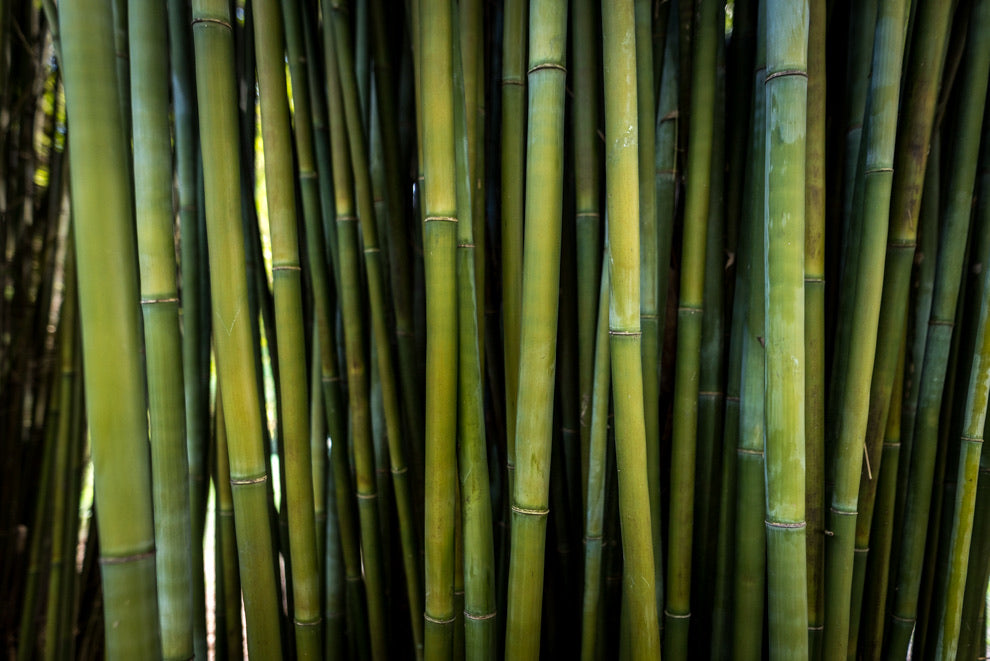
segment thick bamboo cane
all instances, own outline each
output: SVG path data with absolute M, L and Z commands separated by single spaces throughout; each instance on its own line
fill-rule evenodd
M 558 0 L 542 0 L 530 6 L 528 87 L 530 92 L 527 122 L 525 229 L 520 337 L 518 401 L 527 405 L 519 408 L 515 422 L 516 477 L 512 489 L 512 517 L 506 643 L 506 656 L 524 660 L 538 658 L 539 651 L 546 523 L 548 514 L 553 402 L 553 379 L 556 343 L 563 177 L 563 146 L 567 4 Z
M 130 2 L 129 11 L 131 95 L 135 200 L 147 372 L 155 520 L 159 610 L 162 632 L 162 655 L 164 659 L 188 659 L 194 654 L 189 469 L 186 439 L 183 378 L 172 204 L 172 166 L 168 109 L 168 87 L 167 34 L 160 28 L 166 19 L 164 2 Z
M 608 225 L 610 288 L 609 332 L 615 407 L 616 450 L 623 557 L 623 617 L 628 623 L 629 640 L 620 640 L 620 650 L 625 648 L 631 660 L 657 659 L 660 653 L 647 462 L 646 431 L 644 414 L 642 364 L 643 359 L 640 300 L 641 277 L 640 222 L 638 215 L 644 211 L 638 196 L 644 186 L 638 172 L 642 159 L 639 148 L 638 117 L 645 115 L 637 108 L 637 72 L 638 54 L 635 7 L 632 0 L 603 4 L 603 39 L 606 136 L 606 209 Z M 643 78 L 652 78 L 652 72 L 643 72 Z
M 145 388 L 140 346 L 138 276 L 127 151 L 118 102 L 112 14 L 107 2 L 92 1 L 67 4 L 59 8 L 67 116 L 73 132 L 73 147 L 69 155 L 79 290 L 79 311 L 82 330 L 86 403 L 95 480 L 95 499 L 99 512 L 101 570 L 104 600 L 107 655 L 111 658 L 153 658 L 161 655 L 156 584 L 151 479 L 148 458 Z
M 233 53 L 233 38 L 228 5 L 220 0 L 197 0 L 192 8 L 200 134 L 202 149 L 215 342 L 219 379 L 223 392 L 239 562 L 242 576 L 252 577 L 243 583 L 249 653 L 271 659 L 281 658 L 278 589 L 275 582 L 272 533 L 269 525 L 267 471 L 263 445 L 262 412 L 258 396 L 251 315 L 247 311 L 248 300 L 243 230 L 241 219 L 241 184 L 238 171 L 230 165 L 240 161 Z
M 807 103 L 807 50 L 809 11 L 807 2 L 792 3 L 767 2 L 766 137 L 765 244 L 766 375 L 765 394 L 766 436 L 766 492 L 767 575 L 770 659 L 802 659 L 808 656 L 805 499 L 804 326 L 805 155 Z

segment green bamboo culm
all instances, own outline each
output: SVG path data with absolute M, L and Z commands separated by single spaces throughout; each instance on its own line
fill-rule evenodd
M 834 480 L 827 527 L 833 534 L 828 537 L 825 572 L 826 590 L 824 658 L 831 659 L 845 654 L 849 644 L 850 616 L 856 518 L 864 439 L 868 422 L 870 386 L 875 359 L 883 280 L 882 273 L 886 246 L 893 174 L 897 113 L 904 45 L 904 30 L 907 2 L 881 2 L 875 30 L 873 68 L 865 116 L 867 122 L 860 147 L 863 170 L 856 179 L 857 191 L 854 196 L 853 222 L 859 229 L 859 247 L 848 254 L 849 264 L 854 260 L 858 276 L 852 284 L 853 303 L 847 323 L 853 329 L 843 350 L 848 353 L 844 371 L 834 373 L 832 378 L 841 379 L 840 400 L 837 404 L 837 418 L 832 426 L 834 438 L 832 472 Z M 890 362 L 888 379 L 892 379 L 893 370 Z M 899 343 L 893 337 L 888 347 Z
M 733 586 L 733 619 L 731 637 L 733 653 L 740 659 L 758 659 L 762 657 L 766 574 L 765 493 L 765 348 L 760 339 L 765 337 L 765 307 L 764 303 L 765 247 L 763 238 L 766 142 L 766 97 L 763 87 L 766 76 L 766 11 L 763 5 L 758 16 L 752 119 L 747 173 L 742 214 L 741 253 L 735 294 L 743 309 L 740 368 L 738 439 L 736 449 L 735 556 Z
M 805 283 L 805 384 L 806 483 L 808 613 L 809 659 L 821 659 L 824 621 L 824 591 L 821 587 L 824 575 L 825 545 L 825 355 L 826 333 L 825 312 L 826 172 L 826 31 L 827 13 L 825 0 L 810 0 L 808 55 L 808 109 L 806 154 L 805 247 L 804 279 Z
M 640 191 L 639 169 L 641 161 L 639 148 L 637 94 L 637 35 L 633 0 L 603 3 L 603 40 L 605 100 L 606 212 L 608 218 L 609 264 L 611 289 L 609 319 L 610 348 L 615 411 L 615 439 L 623 555 L 623 617 L 627 619 L 631 640 L 620 640 L 620 649 L 625 649 L 629 659 L 642 660 L 659 659 L 660 651 L 647 463 L 647 445 L 644 400 L 642 331 L 640 323 Z M 646 119 L 652 125 L 652 106 Z
M 808 655 L 807 613 L 805 492 L 804 331 L 805 152 L 807 103 L 807 47 L 809 23 L 808 2 L 767 2 L 766 137 L 765 242 L 766 378 L 766 490 L 767 575 L 770 659 L 806 659 Z
M 253 359 L 251 317 L 245 308 L 248 299 L 241 204 L 241 183 L 237 170 L 229 165 L 240 161 L 232 31 L 228 4 L 220 0 L 197 0 L 192 7 L 200 136 L 202 148 L 206 218 L 218 376 L 223 392 L 240 575 L 251 578 L 242 582 L 249 654 L 266 659 L 280 659 L 282 654 L 279 619 L 280 601 L 274 574 L 273 544 L 268 515 L 268 476 L 264 454 L 261 405 L 258 397 L 256 367 Z
M 113 15 L 107 1 L 85 0 L 60 6 L 60 17 L 67 118 L 72 127 L 72 149 L 69 156 L 78 279 L 86 401 L 95 484 L 95 503 L 99 510 L 100 561 L 103 591 L 106 651 L 108 658 L 158 658 L 162 654 L 157 599 L 152 501 L 138 303 L 138 275 L 127 152 L 117 97 L 116 60 L 113 48 Z
M 580 420 L 582 506 L 586 506 L 591 438 L 591 425 L 596 337 L 597 292 L 600 281 L 599 269 L 601 264 L 600 243 L 599 160 L 597 156 L 597 121 L 598 68 L 594 55 L 593 4 L 591 0 L 575 0 L 571 15 L 571 29 L 575 43 L 587 44 L 584 48 L 574 50 L 572 56 L 574 103 L 573 145 L 575 166 L 575 224 L 577 258 L 577 295 Z
M 530 92 L 527 123 L 525 227 L 520 338 L 518 401 L 527 403 L 518 413 L 515 423 L 516 478 L 512 486 L 510 562 L 508 584 L 508 605 L 505 656 L 523 660 L 539 658 L 547 516 L 549 495 L 555 356 L 557 327 L 563 176 L 563 148 L 567 4 L 561 0 L 539 0 L 530 7 L 528 88 Z
M 288 510 L 292 601 L 296 651 L 299 658 L 316 659 L 322 655 L 320 586 L 316 545 L 316 529 L 309 431 L 307 374 L 302 303 L 302 283 L 297 228 L 296 200 L 288 99 L 286 93 L 285 42 L 280 8 L 274 0 L 258 0 L 253 4 L 256 65 L 260 101 L 261 125 L 264 154 L 266 195 L 272 246 L 272 264 L 281 416 L 280 427 L 283 438 L 286 502 L 281 505 Z
M 453 124 L 454 120 L 452 3 L 448 0 L 423 0 L 420 4 L 421 47 L 422 149 L 424 180 L 424 261 L 426 281 L 427 344 L 426 367 L 426 424 L 425 449 L 427 470 L 425 488 L 425 657 L 429 659 L 450 659 L 453 654 L 455 609 L 454 605 L 455 501 L 457 497 L 456 445 L 457 429 L 458 320 L 456 279 L 457 203 Z
M 473 191 L 467 123 L 467 102 L 461 49 L 467 40 L 455 38 L 453 46 L 454 99 L 457 205 L 458 396 L 458 465 L 463 543 L 464 617 L 464 641 L 466 658 L 479 661 L 495 658 L 497 633 L 494 555 L 491 501 L 485 437 L 483 388 L 478 323 L 478 302 L 476 276 Z
M 705 253 L 706 248 L 716 81 L 716 40 L 718 36 L 718 2 L 702 0 L 697 9 L 696 35 L 693 41 L 689 136 L 692 151 L 687 162 L 680 291 L 678 306 L 678 334 L 674 392 L 674 415 L 671 460 L 670 504 L 667 564 L 664 653 L 668 659 L 687 659 L 688 635 L 691 614 L 690 598 L 694 502 L 695 447 L 697 439 L 701 333 L 702 329 Z
M 526 120 L 527 78 L 525 71 L 527 52 L 527 30 L 528 3 L 524 0 L 506 0 L 504 12 L 502 74 L 501 181 L 502 288 L 506 439 L 506 458 L 508 485 L 511 494 L 515 475 L 515 441 L 520 362 L 520 324 L 522 295 L 524 190 L 526 159 Z
M 177 295 L 172 202 L 172 176 L 168 106 L 167 33 L 160 28 L 166 19 L 164 2 L 157 0 L 150 2 L 131 2 L 128 11 L 130 47 L 135 205 L 140 271 L 141 303 L 144 319 L 156 536 L 156 556 L 163 659 L 187 659 L 194 655 L 193 624 L 191 533 L 189 471 L 186 439 L 181 340 L 179 325 L 179 303 Z
M 191 19 L 189 4 L 181 0 L 168 0 L 169 42 L 175 171 L 176 200 L 180 243 L 181 288 L 182 360 L 185 401 L 187 458 L 189 471 L 189 502 L 192 530 L 190 547 L 192 572 L 194 649 L 197 658 L 206 658 L 207 648 L 205 582 L 202 541 L 205 527 L 209 484 L 208 450 L 209 428 L 209 372 L 202 339 L 209 322 L 204 303 L 209 280 L 202 275 L 201 254 L 204 250 L 197 195 L 197 172 L 198 146 L 196 141 Z
M 609 291 L 609 269 L 601 270 L 596 327 L 592 396 L 590 407 L 587 497 L 584 531 L 585 552 L 581 652 L 582 661 L 592 661 L 601 657 L 599 653 L 603 648 L 605 610 L 603 597 L 602 554 L 604 543 L 604 514 L 606 495 L 607 449 L 608 433 L 607 425 L 611 376 L 608 325 Z M 607 259 L 608 249 L 607 241 L 602 255 Z

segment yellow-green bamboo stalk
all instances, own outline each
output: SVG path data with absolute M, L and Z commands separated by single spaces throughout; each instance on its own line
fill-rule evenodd
M 241 575 L 250 577 L 243 585 L 249 654 L 270 659 L 280 658 L 279 599 L 274 573 L 273 546 L 268 517 L 268 476 L 263 446 L 262 411 L 258 396 L 251 316 L 249 312 L 241 208 L 241 184 L 238 171 L 230 165 L 240 161 L 233 53 L 233 37 L 228 3 L 218 0 L 197 0 L 192 7 L 200 136 L 202 150 L 215 343 L 219 382 L 223 390 L 229 446 L 230 472 Z
M 215 569 L 216 582 L 215 587 L 216 602 L 215 607 L 215 636 L 217 656 L 223 658 L 241 658 L 243 654 L 242 626 L 240 605 L 241 577 L 238 569 L 233 497 L 230 478 L 227 428 L 225 422 L 223 399 L 218 388 L 215 405 L 214 450 L 215 461 L 214 478 L 215 517 L 214 521 Z
M 641 369 L 644 406 L 646 461 L 655 577 L 663 575 L 660 483 L 660 415 L 659 410 L 660 356 L 663 339 L 659 310 L 661 280 L 657 272 L 668 267 L 659 261 L 658 249 L 660 244 L 657 212 L 656 159 L 656 113 L 652 32 L 652 1 L 636 0 L 634 7 L 635 15 L 636 96 L 638 112 L 639 186 L 640 278 L 642 361 Z M 662 612 L 663 604 L 662 580 L 654 581 L 656 590 L 655 607 L 658 614 Z
M 826 0 L 810 0 L 809 6 L 808 75 L 805 223 L 805 387 L 806 485 L 808 624 L 809 658 L 821 659 L 824 619 L 824 593 L 822 585 L 824 575 L 825 469 L 825 302 L 826 112 Z
M 39 494 L 43 494 L 37 505 L 35 520 L 40 523 L 49 512 L 51 520 L 50 557 L 45 639 L 45 660 L 56 660 L 66 653 L 64 641 L 72 638 L 71 624 L 60 616 L 66 601 L 72 602 L 71 594 L 64 593 L 65 574 L 75 575 L 75 556 L 67 553 L 68 548 L 76 548 L 71 543 L 74 531 L 68 526 L 70 493 L 65 487 L 70 485 L 69 473 L 72 469 L 73 437 L 81 430 L 73 429 L 74 399 L 76 354 L 78 341 L 75 266 L 73 256 L 66 254 L 65 296 L 61 311 L 58 351 L 59 369 L 58 388 L 53 388 L 50 413 L 55 424 L 50 425 L 53 433 L 47 440 L 43 470 Z M 26 637 L 21 644 L 25 653 L 33 648 Z M 35 536 L 41 538 L 43 528 L 35 525 Z M 49 493 L 47 488 L 52 484 L 60 485 Z M 28 611 L 33 620 L 34 608 L 28 607 Z M 72 250 L 71 233 L 68 248 Z
M 636 30 L 636 13 L 633 0 L 615 3 L 603 3 L 603 37 L 606 137 L 606 209 L 608 224 L 610 287 L 609 335 L 615 407 L 616 451 L 623 550 L 623 618 L 627 618 L 631 640 L 619 643 L 628 646 L 629 659 L 658 659 L 660 652 L 653 547 L 647 461 L 648 454 L 644 410 L 642 331 L 640 325 L 640 215 L 644 210 L 638 194 L 646 187 L 653 191 L 652 181 L 647 187 L 638 174 L 643 160 L 639 147 L 638 118 L 645 116 L 652 127 L 652 93 L 648 112 L 639 112 L 637 105 L 638 92 L 645 86 L 652 91 L 652 70 L 643 72 L 637 82 L 637 62 L 644 51 L 650 54 L 648 42 L 640 49 L 637 42 L 640 35 L 645 42 L 647 34 Z M 650 154 L 652 158 L 653 135 L 650 131 Z M 655 244 L 655 235 L 648 238 Z
M 474 179 L 471 168 L 470 147 L 471 138 L 468 126 L 468 97 L 461 48 L 467 44 L 455 37 L 453 48 L 454 116 L 457 213 L 458 377 L 458 467 L 463 546 L 464 640 L 466 658 L 478 660 L 495 658 L 497 632 L 492 515 L 485 437 L 483 389 L 477 303 L 473 211 Z
M 771 1 L 767 3 L 766 136 L 765 242 L 766 378 L 766 485 L 767 573 L 770 659 L 802 659 L 808 656 L 805 499 L 804 326 L 805 153 L 807 102 L 807 49 L 809 14 L 807 2 L 791 3 Z
M 95 481 L 95 502 L 100 511 L 100 546 L 107 654 L 111 658 L 154 658 L 161 654 L 156 590 L 154 534 L 138 305 L 138 276 L 127 153 L 117 98 L 112 13 L 108 3 L 95 0 L 67 4 L 59 8 L 67 115 L 73 132 L 70 168 L 85 372 L 86 398 Z
M 266 196 L 272 245 L 272 261 L 281 419 L 286 501 L 281 506 L 288 511 L 293 619 L 295 631 L 296 652 L 300 658 L 317 658 L 322 654 L 320 586 L 316 548 L 316 530 L 310 449 L 307 380 L 302 308 L 302 283 L 298 241 L 290 122 L 284 61 L 285 45 L 280 8 L 273 0 L 257 0 L 253 5 L 262 136 L 264 151 Z
M 525 227 L 520 338 L 518 401 L 527 404 L 517 412 L 515 423 L 516 478 L 512 487 L 512 513 L 506 644 L 506 657 L 535 660 L 539 653 L 544 556 L 550 474 L 553 398 L 553 367 L 556 347 L 563 176 L 563 146 L 567 4 L 558 0 L 542 0 L 530 6 L 528 87 L 530 91 L 527 123 Z
M 589 473 L 589 456 L 591 441 L 592 392 L 596 346 L 596 288 L 600 286 L 600 263 L 599 160 L 597 156 L 598 72 L 593 44 L 597 41 L 593 28 L 593 0 L 575 0 L 571 15 L 571 28 L 574 41 L 586 45 L 573 51 L 573 125 L 577 270 L 578 357 L 580 412 L 581 472 L 582 506 L 586 508 Z
M 590 437 L 588 463 L 587 501 L 584 531 L 585 554 L 581 654 L 582 661 L 591 661 L 600 658 L 599 652 L 605 645 L 601 639 L 605 629 L 599 625 L 604 619 L 605 609 L 602 597 L 602 563 L 607 455 L 607 425 L 611 370 L 608 344 L 609 270 L 605 267 L 601 272 L 595 345 L 593 391 L 590 406 Z M 608 250 L 607 244 L 603 253 L 607 260 Z
M 454 115 L 452 30 L 453 22 L 451 3 L 447 0 L 423 0 L 420 4 L 420 73 L 423 171 L 424 177 L 424 262 L 426 273 L 427 348 L 426 365 L 426 430 L 425 631 L 425 657 L 431 659 L 450 659 L 454 652 L 455 501 L 456 497 L 457 361 L 456 256 L 457 212 L 453 125 Z
M 694 503 L 695 446 L 696 440 L 705 255 L 709 198 L 708 184 L 711 168 L 716 68 L 716 40 L 719 28 L 717 3 L 707 0 L 699 3 L 692 56 L 689 137 L 691 152 L 687 164 L 680 290 L 678 305 L 678 335 L 674 395 L 674 414 L 671 465 L 669 540 L 666 591 L 664 655 L 669 659 L 687 659 L 689 627 L 691 614 L 690 596 Z
M 522 280 L 524 252 L 523 246 L 524 190 L 527 159 L 525 138 L 527 130 L 526 118 L 527 80 L 525 65 L 527 58 L 527 3 L 523 0 L 506 0 L 503 18 L 502 92 L 501 107 L 501 174 L 502 314 L 505 392 L 506 461 L 509 491 L 512 492 L 515 475 L 516 426 L 520 363 Z
M 164 1 L 129 3 L 131 94 L 135 199 L 142 307 L 144 322 L 154 494 L 159 609 L 163 659 L 187 659 L 194 655 L 193 622 L 189 472 L 185 427 L 184 395 L 174 243 L 172 196 L 172 176 L 168 106 L 167 34 L 160 28 L 166 19 Z
M 204 337 L 208 338 L 209 320 L 204 310 L 209 279 L 201 276 L 201 254 L 204 250 L 197 195 L 197 171 L 198 148 L 196 144 L 194 82 L 192 68 L 192 41 L 190 6 L 183 0 L 168 0 L 169 42 L 175 171 L 177 213 L 180 242 L 181 290 L 182 360 L 185 400 L 187 458 L 189 470 L 189 504 L 191 521 L 190 546 L 192 576 L 193 632 L 196 658 L 205 658 L 207 654 L 203 541 L 210 476 L 207 458 L 209 438 L 209 367 L 204 368 L 204 343 Z

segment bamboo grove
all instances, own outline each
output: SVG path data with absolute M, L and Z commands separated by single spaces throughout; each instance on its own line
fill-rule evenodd
M 0 0 L 0 629 L 9 658 L 255 659 L 986 659 L 990 554 L 990 453 L 982 452 L 990 382 L 990 0 L 405 0 Z

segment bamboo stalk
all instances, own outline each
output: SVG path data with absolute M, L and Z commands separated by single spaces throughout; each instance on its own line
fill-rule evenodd
M 595 344 L 593 386 L 589 426 L 590 437 L 589 441 L 587 499 L 584 532 L 585 555 L 582 624 L 581 657 L 583 661 L 590 661 L 601 658 L 601 651 L 605 645 L 601 623 L 604 619 L 602 560 L 604 541 L 604 527 L 603 523 L 606 495 L 607 443 L 608 410 L 611 372 L 608 329 L 608 315 L 610 290 L 609 269 L 601 269 Z M 607 258 L 608 248 L 606 244 L 603 257 Z
M 243 583 L 249 653 L 273 659 L 281 657 L 277 587 L 275 583 L 272 537 L 268 517 L 268 475 L 264 453 L 261 406 L 258 397 L 256 368 L 251 349 L 253 342 L 250 316 L 244 308 L 248 301 L 243 232 L 240 213 L 241 184 L 237 172 L 228 165 L 239 162 L 231 22 L 226 2 L 199 0 L 192 6 L 200 135 L 202 146 L 208 244 L 210 254 L 212 299 L 219 381 L 224 392 L 227 434 L 229 439 L 230 471 L 241 574 L 253 578 Z
M 603 3 L 603 54 L 605 63 L 603 81 L 608 93 L 605 98 L 606 142 L 606 211 L 608 218 L 610 289 L 609 327 L 612 380 L 615 396 L 616 458 L 619 478 L 619 506 L 622 529 L 623 559 L 623 617 L 628 623 L 631 640 L 619 642 L 626 645 L 630 659 L 657 659 L 660 653 L 649 498 L 643 376 L 643 352 L 640 319 L 641 256 L 639 215 L 645 211 L 638 197 L 645 185 L 638 172 L 644 158 L 638 144 L 638 117 L 652 116 L 652 102 L 647 114 L 638 109 L 638 92 L 645 78 L 649 79 L 646 85 L 652 92 L 652 71 L 642 72 L 637 80 L 639 56 L 649 49 L 637 47 L 636 12 L 632 0 L 619 3 Z
M 285 40 L 279 7 L 270 0 L 256 0 L 253 6 L 255 17 L 256 62 L 260 101 L 262 138 L 264 146 L 266 196 L 271 236 L 275 318 L 278 340 L 278 384 L 281 397 L 281 425 L 286 502 L 282 504 L 289 517 L 289 548 L 292 570 L 291 579 L 293 618 L 297 654 L 302 658 L 318 658 L 322 652 L 321 636 L 322 616 L 316 547 L 316 531 L 311 459 L 309 445 L 307 376 L 303 328 L 301 271 L 298 241 L 289 110 L 284 62 Z
M 680 293 L 678 304 L 678 335 L 674 395 L 674 417 L 671 463 L 669 539 L 666 590 L 664 655 L 669 659 L 687 659 L 688 632 L 691 613 L 690 597 L 694 503 L 695 446 L 697 439 L 698 384 L 709 194 L 708 190 L 711 167 L 716 75 L 717 3 L 703 0 L 698 7 L 696 36 L 692 48 L 689 141 L 692 146 L 687 165 Z M 679 92 L 679 96 L 683 102 L 687 95 Z
M 764 531 L 765 487 L 765 344 L 759 340 L 766 337 L 764 299 L 765 251 L 762 226 L 764 215 L 766 145 L 766 96 L 762 88 L 766 77 L 766 11 L 764 6 L 758 17 L 753 103 L 748 175 L 745 191 L 742 222 L 744 241 L 738 273 L 737 297 L 742 296 L 745 316 L 742 329 L 740 402 L 738 444 L 736 448 L 735 557 L 733 588 L 734 608 L 731 635 L 732 648 L 739 659 L 756 659 L 762 656 L 766 569 L 766 535 Z
M 195 652 L 193 643 L 190 493 L 185 420 L 178 295 L 176 286 L 172 196 L 172 170 L 168 110 L 167 34 L 159 28 L 166 19 L 164 2 L 142 2 L 129 5 L 130 60 L 133 121 L 134 179 L 141 294 L 146 352 L 156 538 L 159 611 L 163 659 L 188 659 Z
M 539 653 L 544 556 L 550 474 L 553 398 L 553 369 L 556 345 L 563 176 L 563 145 L 567 3 L 551 0 L 541 0 L 530 7 L 528 88 L 530 92 L 527 122 L 525 228 L 523 263 L 518 401 L 527 403 L 515 417 L 516 475 L 512 490 L 512 517 L 506 641 L 506 655 L 517 659 L 535 659 Z
M 197 205 L 197 156 L 195 120 L 195 92 L 191 59 L 192 51 L 190 6 L 180 0 L 169 0 L 167 10 L 170 66 L 174 123 L 175 176 L 177 191 L 177 212 L 180 243 L 180 267 L 182 347 L 182 371 L 184 383 L 186 426 L 185 432 L 189 475 L 189 505 L 191 521 L 190 543 L 194 649 L 197 658 L 205 658 L 207 653 L 203 546 L 202 542 L 205 525 L 209 479 L 207 461 L 209 420 L 208 366 L 204 369 L 202 357 L 202 338 L 209 335 L 209 319 L 204 313 L 203 300 L 209 288 L 208 279 L 201 273 L 199 257 L 203 242 Z
M 767 575 L 770 659 L 808 658 L 805 501 L 804 302 L 805 174 L 806 154 L 808 3 L 767 3 L 766 149 L 765 220 L 766 402 Z
M 491 502 L 485 441 L 484 410 L 477 303 L 473 212 L 474 179 L 470 166 L 470 133 L 468 129 L 467 95 L 462 48 L 466 45 L 455 38 L 453 46 L 454 118 L 457 214 L 458 392 L 458 462 L 463 546 L 464 628 L 465 657 L 469 659 L 491 659 L 495 657 L 497 629 L 495 598 L 495 576 Z
M 454 651 L 455 500 L 458 494 L 455 480 L 457 412 L 457 355 L 456 258 L 457 208 L 453 124 L 452 8 L 449 0 L 423 0 L 420 4 L 420 73 L 422 137 L 422 162 L 424 178 L 424 260 L 426 272 L 427 317 L 426 396 L 426 546 L 425 657 L 432 659 L 452 659 Z
M 506 441 L 506 463 L 509 493 L 513 493 L 515 474 L 517 399 L 520 376 L 521 326 L 524 255 L 523 227 L 526 166 L 528 162 L 526 150 L 527 120 L 526 114 L 527 82 L 524 69 L 527 58 L 527 34 L 528 6 L 523 0 L 508 0 L 505 4 L 504 13 L 501 88 L 501 205 L 502 315 L 504 358 Z
M 138 276 L 126 146 L 117 100 L 112 13 L 106 2 L 78 2 L 60 7 L 60 19 L 67 115 L 74 132 L 70 159 L 79 290 L 79 311 L 82 330 L 87 407 L 95 477 L 95 501 L 100 509 L 101 573 L 104 594 L 107 654 L 116 658 L 149 658 L 161 655 L 156 593 L 154 539 L 150 472 L 147 457 L 147 429 L 138 310 Z

